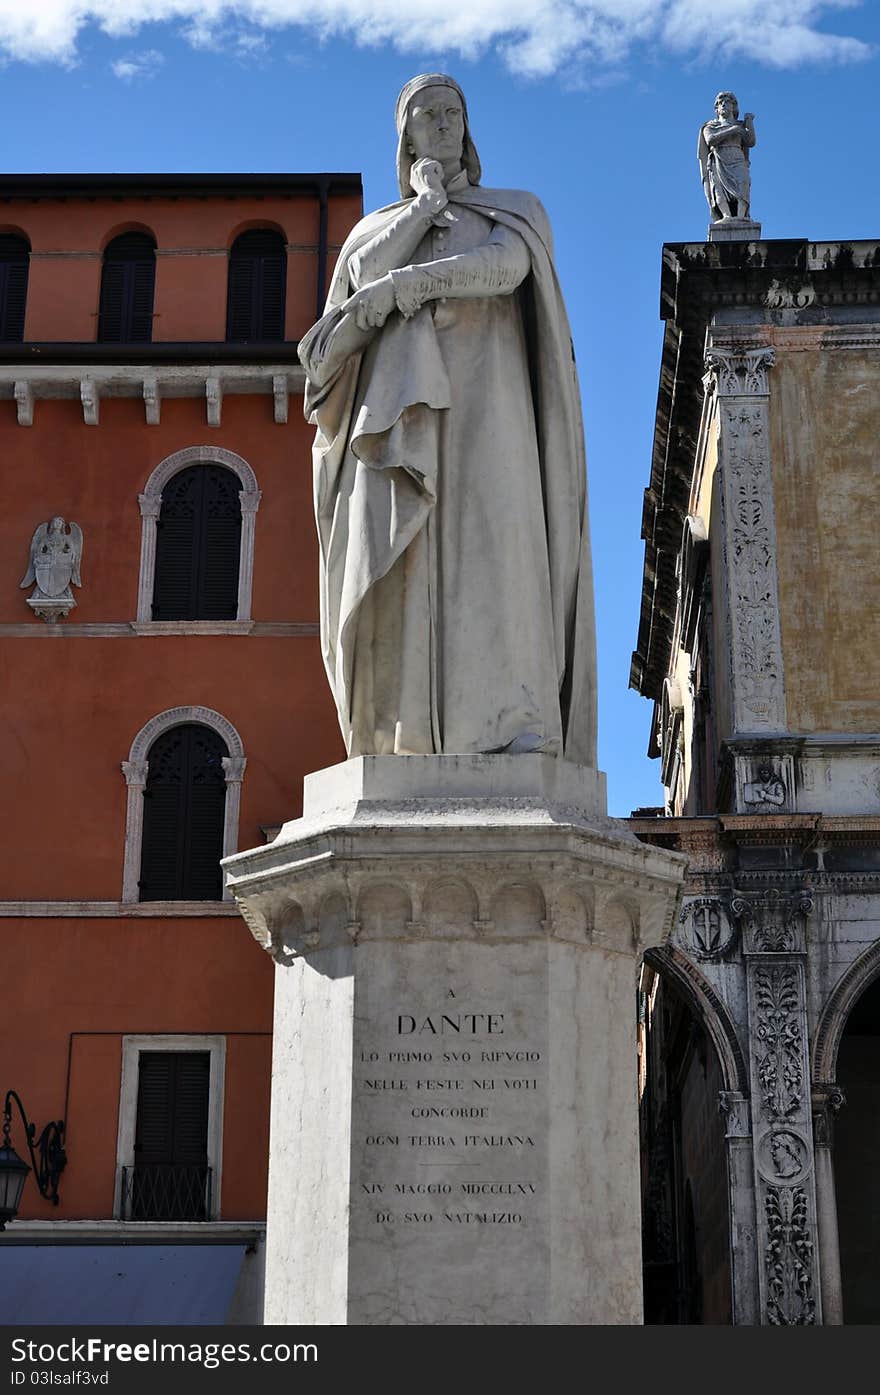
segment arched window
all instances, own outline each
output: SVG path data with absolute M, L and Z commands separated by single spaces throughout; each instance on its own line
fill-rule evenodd
M 285 335 L 286 263 L 286 244 L 281 234 L 268 229 L 258 229 L 241 234 L 233 243 L 229 260 L 227 315 L 227 340 L 237 342 L 282 341 Z
M 151 343 L 155 273 L 155 241 L 149 234 L 133 232 L 114 237 L 105 250 L 102 274 L 98 335 L 99 342 Z
M 251 593 L 254 549 L 255 519 L 261 496 L 253 469 L 244 459 L 231 451 L 213 445 L 187 447 L 165 458 L 152 471 L 138 500 L 142 519 L 142 536 L 136 623 L 150 627 L 160 619 L 154 614 L 153 604 L 156 587 L 158 524 L 168 490 L 172 488 L 176 479 L 191 465 L 221 467 L 234 475 L 240 513 L 240 546 L 238 556 L 238 578 L 237 607 L 232 612 L 232 620 L 219 621 L 203 616 L 197 618 L 208 624 L 248 624 L 251 617 Z M 234 533 L 234 519 L 227 519 L 223 530 L 219 519 L 213 518 L 210 534 L 212 540 L 223 531 Z M 182 622 L 171 620 L 164 623 L 173 625 Z
M 0 342 L 10 343 L 21 342 L 24 336 L 24 329 L 30 253 L 27 240 L 19 235 L 0 235 Z
M 224 899 L 219 861 L 237 850 L 241 785 L 246 764 L 242 741 L 234 726 L 218 712 L 203 706 L 180 706 L 155 715 L 138 731 L 122 769 L 128 788 L 122 902 L 165 900 L 203 901 Z
M 222 900 L 222 872 L 219 864 L 223 851 L 226 787 L 223 759 L 229 757 L 225 742 L 215 730 L 191 722 L 170 728 L 155 739 L 148 752 L 146 785 L 143 792 L 143 824 L 139 900 Z
M 237 618 L 242 520 L 239 477 L 231 470 L 214 463 L 197 463 L 176 473 L 164 487 L 156 531 L 156 548 L 152 608 L 152 620 L 233 620 Z

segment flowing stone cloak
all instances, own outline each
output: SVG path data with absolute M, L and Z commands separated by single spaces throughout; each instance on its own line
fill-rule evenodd
M 719 190 L 738 202 L 739 216 L 747 217 L 750 200 L 750 173 L 749 146 L 743 141 L 743 126 L 737 121 L 724 123 L 719 120 L 710 120 L 700 130 L 698 142 L 698 156 L 705 195 L 712 211 L 719 208 Z M 724 133 L 726 127 L 730 135 L 710 146 L 706 137 L 707 130 L 713 134 Z
M 465 737 L 468 674 L 458 675 L 454 701 L 461 712 L 451 714 L 448 675 L 436 672 L 444 651 L 436 627 L 465 624 L 467 616 L 443 613 L 437 594 L 437 511 L 443 509 L 450 462 L 443 459 L 447 415 L 457 408 L 435 321 L 436 302 L 429 302 L 408 321 L 394 311 L 382 330 L 358 331 L 343 306 L 355 288 L 349 266 L 353 254 L 391 223 L 409 201 L 405 200 L 367 216 L 352 233 L 341 252 L 323 316 L 301 343 L 300 354 L 307 376 L 305 411 L 317 429 L 313 452 L 315 500 L 320 549 L 322 652 L 349 754 L 398 750 L 434 752 L 501 749 L 510 735 L 499 712 L 497 744 L 488 744 L 479 718 Z M 528 248 L 531 270 L 519 292 L 499 298 L 521 306 L 527 359 L 524 391 L 536 446 L 538 526 L 546 539 L 547 604 L 539 624 L 530 620 L 522 637 L 524 668 L 532 646 L 546 645 L 554 714 L 539 696 L 535 721 L 527 723 L 548 749 L 595 767 L 595 652 L 592 581 L 586 518 L 586 475 L 580 400 L 569 327 L 553 265 L 550 229 L 540 203 L 530 193 L 465 186 L 450 191 L 450 209 L 460 205 L 518 234 Z M 373 697 L 390 669 L 398 672 L 401 690 L 396 731 L 375 732 Z M 504 403 L 480 402 L 481 384 L 469 383 L 469 403 L 503 426 Z M 492 575 L 475 566 L 472 592 L 492 587 Z M 474 478 L 474 505 L 489 509 L 479 478 Z M 488 669 L 510 657 L 490 650 L 481 659 Z M 454 488 L 469 490 L 459 477 Z

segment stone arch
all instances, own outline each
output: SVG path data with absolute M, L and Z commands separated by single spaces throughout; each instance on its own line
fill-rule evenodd
M 722 1000 L 693 963 L 675 946 L 668 944 L 645 952 L 645 962 L 667 978 L 678 989 L 705 1030 L 717 1053 L 726 1091 L 748 1096 L 750 1089 L 748 1066 L 732 1020 Z
M 447 934 L 472 932 L 474 922 L 479 916 L 478 898 L 472 886 L 462 878 L 448 877 L 432 882 L 426 889 L 423 899 L 423 919 L 431 931 Z
M 814 1086 L 835 1084 L 839 1048 L 849 1015 L 862 993 L 880 977 L 880 940 L 868 947 L 844 973 L 823 1007 L 814 1036 L 811 1069 Z
M 156 526 L 161 506 L 163 489 L 174 475 L 192 464 L 218 464 L 235 473 L 241 484 L 239 494 L 242 516 L 237 615 L 237 622 L 250 621 L 254 548 L 255 517 L 262 496 L 254 470 L 244 458 L 222 447 L 201 445 L 183 448 L 166 457 L 153 469 L 138 500 L 142 521 L 141 551 L 138 588 L 137 620 L 140 625 L 151 623 L 156 551 Z
M 210 727 L 222 737 L 229 754 L 222 759 L 226 783 L 226 794 L 223 839 L 223 856 L 227 857 L 237 850 L 241 784 L 246 764 L 242 739 L 231 722 L 213 709 L 198 705 L 187 705 L 169 709 L 150 718 L 140 729 L 133 740 L 128 757 L 121 764 L 127 787 L 127 804 L 122 897 L 123 904 L 137 902 L 143 831 L 143 795 L 148 773 L 148 753 L 156 738 L 171 727 L 192 723 Z M 230 892 L 224 887 L 223 899 L 230 899 Z
M 412 905 L 409 893 L 402 884 L 390 882 L 372 882 L 364 888 L 359 899 L 357 919 L 365 938 L 378 938 L 401 937 L 407 934 L 412 921 Z
M 534 935 L 543 933 L 546 916 L 546 905 L 541 888 L 533 881 L 507 883 L 498 887 L 492 900 L 491 919 L 494 924 L 494 934 L 504 936 Z

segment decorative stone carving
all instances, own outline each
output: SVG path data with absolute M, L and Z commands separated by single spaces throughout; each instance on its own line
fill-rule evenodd
M 146 423 L 152 425 L 160 425 L 161 399 L 159 385 L 157 376 L 153 374 L 145 377 L 143 384 L 143 396 L 145 407 L 145 415 Z
M 13 392 L 16 403 L 18 424 L 25 426 L 33 425 L 34 396 L 31 384 L 25 380 L 15 380 Z
M 803 953 L 805 945 L 804 921 L 813 908 L 812 895 L 806 887 L 793 891 L 772 888 L 756 893 L 735 892 L 731 902 L 731 913 L 743 922 L 744 946 L 748 953 L 773 953 L 780 954 Z
M 785 1118 L 799 1111 L 803 1101 L 803 1038 L 800 1018 L 797 973 L 795 968 L 783 964 L 760 967 L 754 973 L 755 999 L 758 1011 L 755 1029 L 757 1070 L 762 1092 L 763 1112 L 770 1119 Z
M 683 937 L 687 946 L 699 959 L 720 958 L 732 948 L 737 936 L 737 927 L 724 903 L 717 897 L 700 897 L 687 902 L 683 908 L 679 920 L 684 929 Z
M 81 587 L 80 566 L 83 543 L 82 529 L 75 523 L 66 524 L 64 517 L 56 516 L 47 523 L 40 524 L 35 531 L 31 543 L 29 564 L 20 586 L 23 590 L 36 581 L 35 590 L 26 601 L 36 615 L 41 617 L 48 623 L 54 623 L 66 617 L 76 605 L 71 589 L 71 584 Z
M 774 512 L 769 440 L 767 371 L 774 361 L 773 351 L 765 348 L 732 351 L 712 347 L 707 351 L 708 387 L 714 387 L 719 400 L 719 451 L 724 545 L 731 638 L 734 715 L 736 732 L 779 730 L 785 722 L 782 653 L 779 621 Z
M 277 424 L 285 424 L 288 420 L 289 386 L 287 375 L 283 374 L 275 374 L 272 379 L 273 387 L 273 393 L 274 419 Z
M 764 304 L 769 309 L 804 309 L 815 303 L 817 295 L 815 288 L 811 284 L 806 283 L 796 289 L 783 285 L 777 280 L 773 280 L 764 298 Z
M 205 384 L 207 423 L 210 427 L 219 427 L 221 423 L 223 388 L 219 376 L 207 376 Z
M 99 424 L 99 403 L 100 399 L 98 386 L 92 378 L 83 378 L 80 383 L 80 396 L 82 407 L 84 424 L 96 426 Z
M 762 1175 L 769 1183 L 791 1185 L 800 1182 L 811 1168 L 811 1158 L 809 1144 L 801 1134 L 791 1129 L 775 1129 L 767 1130 L 758 1141 L 757 1150 L 758 1167 Z
M 749 1138 L 751 1134 L 751 1128 L 749 1102 L 747 1096 L 735 1091 L 723 1090 L 719 1092 L 718 1103 L 719 1112 L 725 1117 L 725 1138 Z
M 772 809 L 781 809 L 786 801 L 786 790 L 783 781 L 770 765 L 765 764 L 758 768 L 756 780 L 746 784 L 744 791 L 744 801 L 751 805 Z
M 816 1303 L 814 1297 L 814 1261 L 807 1192 L 801 1187 L 777 1187 L 769 1186 L 764 1199 L 767 1234 L 765 1253 L 767 1281 L 766 1315 L 770 1325 L 813 1325 L 816 1320 Z

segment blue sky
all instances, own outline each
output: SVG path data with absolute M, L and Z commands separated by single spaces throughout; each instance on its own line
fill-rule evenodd
M 540 195 L 550 213 L 581 375 L 588 454 L 600 669 L 600 764 L 608 772 L 610 812 L 620 814 L 660 800 L 658 763 L 646 758 L 651 705 L 627 690 L 630 653 L 636 642 L 643 550 L 639 537 L 642 492 L 648 482 L 662 330 L 658 316 L 661 243 L 705 238 L 707 217 L 695 156 L 698 126 L 711 115 L 715 91 L 730 87 L 755 116 L 758 142 L 752 161 L 752 210 L 767 237 L 827 240 L 880 237 L 877 94 L 880 89 L 880 17 L 876 0 L 853 4 L 792 0 L 481 0 L 413 0 L 406 12 L 398 0 L 103 0 L 29 0 L 27 7 L 0 0 L 6 171 L 361 170 L 367 209 L 395 199 L 393 108 L 398 89 L 415 71 L 451 71 L 464 86 L 486 185 L 526 187 Z

